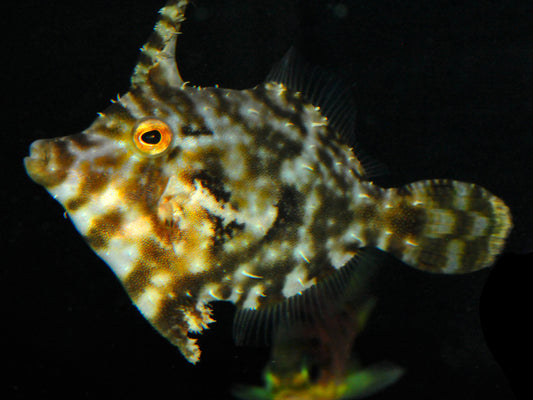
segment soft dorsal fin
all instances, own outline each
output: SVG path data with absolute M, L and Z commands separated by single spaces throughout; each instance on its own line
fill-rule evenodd
M 344 142 L 350 146 L 354 144 L 354 135 L 356 115 L 356 107 L 350 92 L 350 87 L 337 77 L 317 66 L 312 66 L 306 63 L 292 46 L 280 61 L 274 65 L 267 77 L 266 81 L 282 83 L 290 89 L 300 92 L 306 100 L 315 106 L 320 108 L 322 114 L 328 118 L 330 126 L 337 131 Z
M 384 176 L 389 174 L 389 170 L 385 163 L 375 159 L 373 156 L 369 155 L 366 151 L 361 149 L 359 145 L 355 145 L 353 151 L 358 159 L 362 169 L 360 173 L 362 179 L 369 181 L 377 177 Z
M 140 58 L 135 68 L 131 78 L 131 84 L 132 88 L 140 87 L 147 82 L 154 86 L 169 87 L 174 87 L 178 88 L 182 86 L 183 82 L 177 67 L 175 57 L 175 51 L 177 38 L 180 32 L 181 23 L 185 20 L 185 10 L 189 0 L 169 0 L 166 4 L 159 12 L 160 16 L 148 40 L 141 49 L 141 53 Z
M 349 262 L 326 278 L 302 292 L 276 304 L 257 309 L 238 309 L 234 319 L 233 330 L 234 341 L 238 345 L 252 344 L 261 345 L 270 344 L 274 334 L 281 329 L 291 330 L 295 326 L 313 321 L 335 313 L 348 303 L 365 304 L 371 296 L 371 287 L 383 261 L 383 255 L 375 249 L 361 249 Z
M 283 84 L 292 90 L 300 92 L 306 101 L 320 108 L 321 113 L 328 119 L 329 124 L 338 134 L 341 141 L 352 148 L 360 163 L 362 168 L 359 172 L 363 179 L 369 180 L 377 176 L 385 175 L 387 171 L 386 166 L 365 153 L 357 143 L 355 138 L 356 106 L 351 93 L 349 85 L 325 70 L 317 66 L 312 66 L 305 62 L 295 49 L 291 47 L 280 61 L 273 67 L 266 80 Z

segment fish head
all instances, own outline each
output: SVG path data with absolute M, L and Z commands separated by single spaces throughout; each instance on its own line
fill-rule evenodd
M 178 346 L 190 361 L 196 362 L 200 354 L 193 341 L 186 336 L 188 331 L 200 332 L 211 322 L 209 309 L 195 303 L 190 293 L 200 289 L 204 273 L 213 262 L 212 248 L 217 224 L 201 204 L 216 199 L 202 184 L 202 179 L 195 175 L 205 167 L 203 159 L 183 160 L 183 154 L 194 156 L 197 152 L 182 149 L 195 147 L 195 137 L 183 137 L 180 113 L 164 114 L 156 102 L 144 113 L 131 103 L 143 101 L 140 93 L 133 101 L 133 94 L 129 92 L 108 108 L 85 131 L 69 136 L 35 141 L 30 148 L 30 155 L 24 159 L 25 168 L 32 180 L 41 185 L 63 206 L 72 222 L 93 250 L 109 265 L 141 312 L 161 333 Z
M 36 140 L 30 147 L 30 155 L 23 160 L 28 174 L 35 182 L 43 186 L 65 209 L 82 235 L 91 243 L 91 236 L 102 230 L 97 228 L 98 220 L 107 215 L 114 215 L 115 230 L 120 229 L 119 220 L 126 223 L 125 216 L 128 215 L 127 222 L 139 225 L 142 221 L 154 223 L 161 218 L 165 224 L 165 210 L 161 210 L 162 196 L 169 181 L 169 169 L 167 164 L 179 146 L 179 141 L 174 132 L 178 125 L 173 125 L 166 119 L 149 113 L 132 116 L 122 101 L 114 104 L 98 116 L 91 126 L 81 133 L 57 138 Z M 105 237 L 92 237 L 99 243 L 111 238 L 113 230 L 108 219 L 105 229 Z M 155 229 L 154 225 L 151 229 L 146 228 L 142 231 L 146 234 Z M 125 97 L 130 98 L 129 92 Z

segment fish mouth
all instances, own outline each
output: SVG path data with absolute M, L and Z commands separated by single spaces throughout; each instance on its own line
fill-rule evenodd
M 73 158 L 69 152 L 65 141 L 58 139 L 41 139 L 32 143 L 30 147 L 30 155 L 24 158 L 24 165 L 27 173 L 33 181 L 47 188 L 55 186 L 63 182 L 66 177 L 68 172 L 68 168 L 72 162 Z
M 30 177 L 33 180 L 37 183 L 41 183 L 44 172 L 47 168 L 48 162 L 48 153 L 46 149 L 47 147 L 43 140 L 37 140 L 31 144 L 30 149 L 30 155 L 24 158 L 24 165 L 27 173 Z

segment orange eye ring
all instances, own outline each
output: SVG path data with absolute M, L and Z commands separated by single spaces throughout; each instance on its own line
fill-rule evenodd
M 153 118 L 149 118 L 142 121 L 137 124 L 133 131 L 133 140 L 135 145 L 142 153 L 153 156 L 161 154 L 169 147 L 172 137 L 172 132 L 169 126 L 161 120 Z

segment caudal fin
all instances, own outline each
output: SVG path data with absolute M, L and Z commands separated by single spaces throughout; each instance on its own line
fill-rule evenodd
M 387 202 L 382 217 L 386 225 L 386 234 L 378 247 L 391 253 L 406 263 L 420 270 L 443 273 L 464 273 L 478 270 L 491 265 L 502 251 L 512 226 L 510 211 L 503 201 L 478 185 L 450 180 L 430 180 L 416 182 L 397 189 L 388 189 Z

